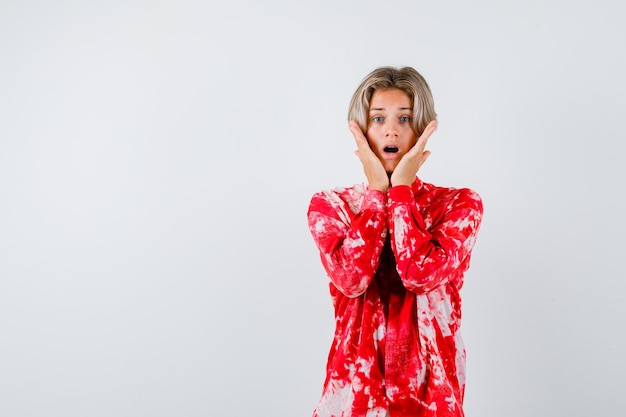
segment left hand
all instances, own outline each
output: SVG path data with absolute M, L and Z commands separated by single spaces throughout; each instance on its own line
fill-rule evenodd
M 430 136 L 436 129 L 438 121 L 434 120 L 428 124 L 416 143 L 402 158 L 394 170 L 391 176 L 391 186 L 402 185 L 407 185 L 411 186 L 414 181 L 418 171 L 424 163 L 431 153 L 431 152 L 424 149 Z

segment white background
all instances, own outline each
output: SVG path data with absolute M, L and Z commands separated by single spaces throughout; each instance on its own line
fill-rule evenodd
M 468 352 L 467 416 L 619 416 L 626 410 L 626 302 L 624 169 L 626 96 L 625 7 L 621 1 L 318 1 L 314 2 L 262 1 L 1 1 L 0 6 L 0 411 L 1 417 L 60 416 L 309 416 L 320 396 L 333 323 L 327 280 L 305 223 L 309 197 L 317 190 L 363 181 L 346 120 L 349 98 L 365 74 L 380 65 L 412 65 L 426 77 L 433 91 L 441 125 L 429 143 L 432 154 L 420 175 L 427 183 L 476 189 L 484 198 L 485 216 L 464 289 L 464 334 Z

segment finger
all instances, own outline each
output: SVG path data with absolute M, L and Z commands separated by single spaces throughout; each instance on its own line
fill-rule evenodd
M 421 162 L 420 160 L 418 170 L 421 169 L 421 168 L 427 160 L 431 153 L 430 151 L 424 151 L 422 155 Z
M 426 127 L 418 139 L 416 143 L 410 151 L 411 153 L 416 154 L 423 152 L 428 140 L 437 127 L 437 121 L 433 119 Z
M 349 123 L 349 128 L 355 140 L 357 147 L 362 150 L 362 149 L 369 148 L 369 145 L 365 136 L 360 128 L 357 123 L 352 119 Z
M 432 134 L 436 130 L 437 126 L 437 122 L 438 121 L 434 120 L 428 124 L 420 136 L 419 140 L 418 138 L 418 143 L 421 139 L 421 141 L 426 142 Z
M 366 139 L 362 131 L 355 121 L 350 121 L 349 126 L 349 128 L 354 137 L 357 142 L 357 143 L 361 141 L 366 141 Z

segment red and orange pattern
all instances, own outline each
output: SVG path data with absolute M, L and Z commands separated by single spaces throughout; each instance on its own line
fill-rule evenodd
M 330 292 L 335 312 L 336 328 L 328 359 L 326 376 L 322 397 L 314 412 L 313 417 L 353 417 L 464 416 L 462 407 L 465 384 L 465 351 L 459 329 L 461 318 L 461 300 L 459 294 L 482 217 L 482 200 L 473 190 L 438 187 L 417 179 L 412 185 L 391 187 L 386 194 L 363 185 L 320 192 L 312 197 L 308 212 L 308 225 L 319 250 L 323 265 L 330 278 Z

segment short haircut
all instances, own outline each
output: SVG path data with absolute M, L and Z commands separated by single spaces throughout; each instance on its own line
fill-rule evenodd
M 363 132 L 367 132 L 369 117 L 369 110 L 372 94 L 379 89 L 398 89 L 404 91 L 410 98 L 413 106 L 412 127 L 418 137 L 420 136 L 430 121 L 436 120 L 436 115 L 432 93 L 425 79 L 413 67 L 402 67 L 398 68 L 385 66 L 374 70 L 364 78 L 352 97 L 349 108 L 348 120 L 355 120 Z

